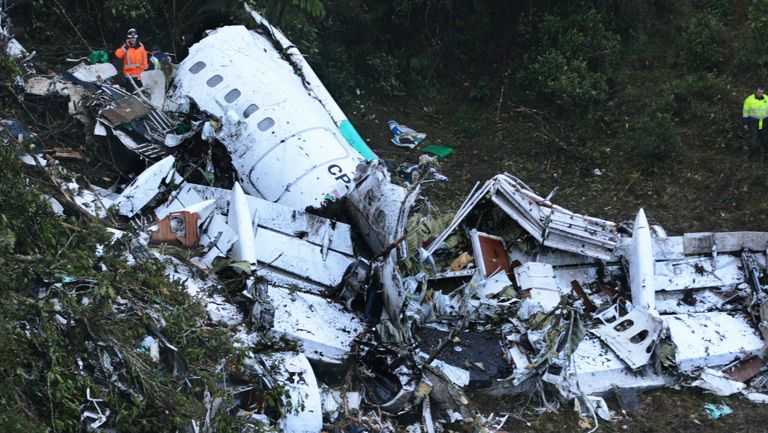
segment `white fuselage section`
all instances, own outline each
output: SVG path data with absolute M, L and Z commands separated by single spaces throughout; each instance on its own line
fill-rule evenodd
M 230 26 L 217 29 L 191 48 L 189 55 L 179 66 L 171 101 L 183 109 L 192 101 L 203 111 L 221 120 L 221 125 L 214 136 L 227 147 L 245 193 L 296 208 L 318 207 L 326 200 L 342 197 L 353 188 L 353 179 L 357 165 L 365 159 L 342 137 L 337 125 L 323 104 L 310 93 L 290 63 L 283 59 L 269 38 L 241 26 Z

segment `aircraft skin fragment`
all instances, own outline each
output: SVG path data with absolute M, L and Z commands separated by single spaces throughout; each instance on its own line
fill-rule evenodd
M 654 266 L 655 262 L 653 251 L 653 246 L 650 229 L 648 222 L 642 207 L 638 212 L 635 221 L 633 231 L 631 252 L 629 259 L 630 287 L 633 305 L 637 308 L 642 308 L 651 311 L 655 310 Z
M 231 255 L 232 259 L 239 261 L 245 261 L 253 265 L 257 263 L 256 252 L 256 244 L 251 213 L 243 191 L 238 182 L 233 186 L 230 201 L 228 220 L 228 224 L 237 235 L 238 239 L 233 246 Z
M 242 26 L 227 26 L 215 30 L 191 48 L 189 56 L 180 63 L 171 100 L 180 107 L 193 100 L 200 109 L 221 120 L 222 125 L 216 136 L 228 149 L 243 189 L 249 194 L 298 209 L 321 206 L 326 199 L 334 200 L 346 195 L 353 187 L 353 178 L 357 165 L 366 160 L 344 138 L 334 120 L 320 101 L 309 92 L 291 64 L 283 58 L 269 38 Z

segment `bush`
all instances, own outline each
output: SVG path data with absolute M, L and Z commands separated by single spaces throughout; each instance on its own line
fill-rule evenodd
M 367 57 L 366 64 L 369 70 L 368 76 L 372 78 L 372 86 L 382 91 L 388 95 L 403 94 L 403 86 L 399 79 L 399 70 L 396 59 L 391 56 L 384 53 L 377 53 Z
M 533 90 L 550 96 L 561 104 L 581 107 L 607 99 L 609 92 L 607 74 L 612 66 L 618 59 L 619 36 L 608 28 L 606 17 L 598 9 L 591 8 L 584 10 L 566 10 L 557 15 L 546 15 L 531 39 L 539 41 L 527 69 L 518 77 L 523 85 L 530 83 L 534 84 Z
M 663 162 L 673 157 L 682 147 L 682 142 L 674 126 L 672 115 L 665 112 L 658 112 L 641 118 L 632 134 L 630 136 L 632 148 L 631 152 L 640 160 L 646 164 L 655 165 L 656 162 Z
M 583 106 L 596 102 L 604 101 L 608 95 L 608 87 L 606 77 L 601 73 L 591 71 L 583 59 L 568 59 L 560 51 L 552 50 L 536 58 L 535 62 L 530 65 L 529 76 L 534 82 L 539 90 L 564 105 Z
M 590 61 L 597 69 L 601 69 L 614 63 L 618 58 L 618 50 L 620 43 L 620 37 L 608 28 L 606 16 L 596 9 L 590 9 L 583 11 L 567 11 L 561 15 L 545 15 L 539 30 L 540 49 L 546 50 L 554 48 L 567 58 L 577 58 Z
M 761 65 L 768 63 L 768 0 L 757 0 L 752 2 L 748 10 L 748 20 L 751 37 L 752 53 L 756 62 Z
M 724 52 L 721 46 L 723 43 L 726 29 L 717 17 L 713 15 L 700 13 L 693 16 L 685 25 L 682 34 L 682 39 L 686 47 L 685 53 L 689 64 L 697 67 L 711 69 L 716 68 L 722 65 L 724 58 Z

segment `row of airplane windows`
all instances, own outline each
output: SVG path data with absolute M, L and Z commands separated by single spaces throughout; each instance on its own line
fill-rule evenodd
M 228 103 L 234 103 L 241 95 L 240 89 L 233 88 L 224 96 L 224 100 Z M 275 123 L 273 119 L 269 117 L 267 117 L 258 122 L 257 127 L 263 132 L 269 130 Z M 206 83 L 209 87 L 213 88 L 217 86 L 223 81 L 223 76 L 216 74 L 208 79 Z M 189 71 L 193 74 L 197 74 L 205 69 L 206 65 L 203 61 L 199 61 L 190 66 Z M 247 119 L 260 108 L 255 104 L 249 104 L 243 112 L 243 117 Z

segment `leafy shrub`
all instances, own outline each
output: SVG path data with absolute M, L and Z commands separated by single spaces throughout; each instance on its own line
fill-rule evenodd
M 373 80 L 373 86 L 386 94 L 391 95 L 400 94 L 403 90 L 403 86 L 399 79 L 399 69 L 396 60 L 390 55 L 383 53 L 376 53 L 366 58 L 366 63 L 369 69 L 369 75 Z
M 748 10 L 748 21 L 750 30 L 752 50 L 755 61 L 762 66 L 768 63 L 768 0 L 754 0 Z
M 620 37 L 606 26 L 607 19 L 603 13 L 596 9 L 589 9 L 584 11 L 574 11 L 560 15 L 548 15 L 544 17 L 539 32 L 540 47 L 546 49 L 554 48 L 568 58 L 580 58 L 586 60 L 594 61 L 598 67 L 614 63 L 618 58 L 618 52 Z
M 658 112 L 642 118 L 638 123 L 634 131 L 630 136 L 632 149 L 631 153 L 646 164 L 655 164 L 657 161 L 662 163 L 675 155 L 682 147 L 682 142 L 674 126 L 674 122 L 671 114 L 664 112 Z
M 539 90 L 562 104 L 577 106 L 586 105 L 596 102 L 604 101 L 608 95 L 608 88 L 606 77 L 601 73 L 591 71 L 585 60 L 576 58 L 566 58 L 560 51 L 552 50 L 540 56 L 529 66 L 529 76 L 534 82 Z
M 617 60 L 620 37 L 608 28 L 606 16 L 597 9 L 591 8 L 584 10 L 566 10 L 557 15 L 545 15 L 533 38 L 539 42 L 534 50 L 533 60 L 519 78 L 523 78 L 521 84 L 534 83 L 534 91 L 546 94 L 562 104 L 573 106 L 584 106 L 596 102 L 604 101 L 608 95 L 608 83 L 606 74 Z
M 682 39 L 686 47 L 685 53 L 689 63 L 702 68 L 715 68 L 723 64 L 724 57 L 724 53 L 721 47 L 726 30 L 724 26 L 716 16 L 709 14 L 698 13 L 691 18 L 685 25 L 682 34 Z

